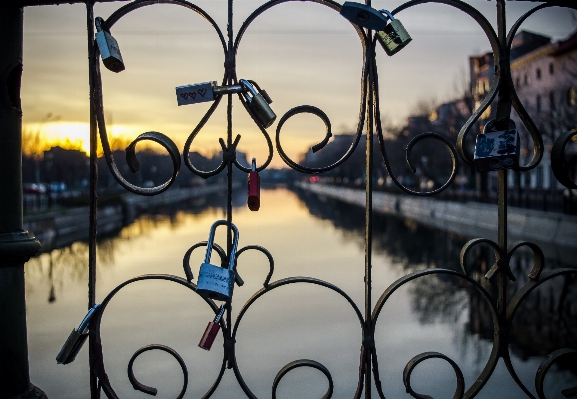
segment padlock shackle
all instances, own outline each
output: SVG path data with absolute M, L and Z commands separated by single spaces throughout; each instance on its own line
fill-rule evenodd
M 215 95 L 233 94 L 237 93 L 241 93 L 244 89 L 245 88 L 241 85 L 218 86 L 217 86 L 216 85 L 213 87 L 213 91 Z
M 207 242 L 207 247 L 204 264 L 205 263 L 209 264 L 210 262 L 215 232 L 217 227 L 221 225 L 227 225 L 227 220 L 219 220 L 214 222 L 210 230 L 209 236 Z M 229 261 L 229 265 L 228 269 L 233 271 L 235 262 L 238 243 L 239 237 L 239 233 L 237 227 L 231 222 L 231 227 L 234 233 L 233 243 L 230 255 Z
M 383 14 L 384 14 L 389 18 L 391 22 L 395 20 L 395 19 L 391 12 L 385 9 L 379 10 L 379 12 Z
M 241 79 L 240 78 L 239 83 L 243 86 L 254 96 L 256 96 L 258 93 L 254 86 L 247 80 L 243 79 Z
M 80 334 L 82 334 L 86 333 L 87 328 L 88 330 L 90 320 L 96 311 L 100 306 L 100 304 L 95 304 L 94 306 L 90 308 L 86 315 L 80 324 L 77 330 Z
M 214 323 L 219 323 L 226 309 L 225 304 L 222 304 L 218 313 L 213 320 Z
M 256 172 L 256 158 L 254 157 L 253 156 L 251 166 L 251 170 L 252 172 Z

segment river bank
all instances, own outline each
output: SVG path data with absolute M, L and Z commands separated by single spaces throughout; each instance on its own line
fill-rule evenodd
M 482 237 L 497 241 L 497 205 L 471 202 L 464 203 L 443 201 L 428 197 L 413 197 L 408 195 L 373 192 L 373 208 L 376 213 L 390 215 L 414 221 L 420 224 L 470 238 Z M 537 211 L 508 206 L 508 226 L 509 242 L 520 240 L 530 241 L 539 245 L 548 259 L 564 263 L 573 264 L 577 254 L 577 217 L 558 213 Z M 365 194 L 364 190 L 325 185 L 299 182 L 296 187 L 320 196 L 334 199 L 358 206 L 365 207 Z
M 173 204 L 222 192 L 227 189 L 223 183 L 189 188 L 176 188 L 152 197 L 142 196 L 129 193 L 121 195 L 119 203 L 100 207 L 97 212 L 98 228 L 98 236 L 105 236 L 120 230 L 124 226 L 129 224 L 140 214 L 150 209 Z M 89 206 L 73 208 L 24 217 L 24 230 L 28 231 L 40 241 L 42 245 L 41 252 L 47 252 L 53 249 L 68 245 L 74 242 L 88 239 L 89 219 Z

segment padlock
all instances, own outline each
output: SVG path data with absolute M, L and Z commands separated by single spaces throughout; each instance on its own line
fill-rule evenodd
M 379 31 L 384 30 L 388 22 L 386 17 L 382 13 L 367 5 L 354 2 L 345 2 L 341 8 L 340 14 L 352 23 L 364 28 Z
M 258 173 L 256 170 L 256 158 L 252 158 L 252 164 L 251 171 L 248 176 L 248 197 L 247 202 L 248 208 L 252 211 L 258 211 L 260 207 L 260 178 Z
M 213 101 L 217 95 L 240 93 L 246 90 L 243 86 L 239 84 L 226 86 L 217 86 L 217 81 L 212 81 L 210 82 L 206 82 L 176 87 L 176 91 L 177 101 L 179 106 L 204 102 Z
M 474 164 L 477 170 L 481 172 L 517 168 L 519 164 L 519 150 L 520 142 L 518 132 L 513 121 L 509 120 L 509 129 L 497 131 L 492 130 L 496 120 L 491 120 L 485 126 L 482 133 L 477 136 L 474 157 Z
M 211 82 L 207 82 L 196 84 L 176 87 L 176 92 L 178 104 L 179 106 L 204 102 L 213 101 L 215 96 L 214 90 L 216 86 L 216 80 Z
M 394 18 L 392 14 L 387 10 L 380 10 L 379 12 L 383 13 L 390 19 L 390 23 L 382 30 L 379 30 L 376 34 L 378 40 L 387 54 L 391 56 L 395 54 L 407 45 L 412 39 L 399 20 Z
M 96 41 L 105 67 L 111 71 L 117 73 L 123 71 L 125 68 L 118 44 L 112 35 L 108 32 L 102 29 L 103 19 L 100 17 L 96 17 L 95 22 L 97 31 L 96 36 Z
M 269 105 L 272 101 L 268 95 L 264 90 L 260 90 L 258 93 L 253 84 L 244 79 L 240 79 L 239 82 L 246 90 L 242 92 L 250 110 L 257 120 L 260 125 L 265 129 L 271 126 L 276 118 L 276 114 L 272 110 Z M 248 95 L 249 91 L 252 97 Z
M 226 225 L 228 221 L 220 220 L 214 223 L 211 227 L 207 243 L 205 259 L 204 263 L 200 266 L 197 289 L 197 293 L 207 298 L 224 301 L 231 299 L 232 297 L 235 279 L 235 271 L 234 271 L 239 234 L 238 230 L 235 225 L 231 223 L 231 227 L 234 233 L 233 243 L 229 257 L 229 269 L 216 266 L 209 263 L 211 257 L 212 249 L 216 227 L 220 225 Z
M 73 362 L 88 336 L 89 324 L 90 320 L 96 312 L 100 305 L 96 303 L 88 312 L 77 329 L 73 329 L 67 340 L 61 349 L 56 358 L 58 364 L 67 364 Z
M 224 313 L 225 309 L 224 303 L 220 308 L 219 313 L 217 314 L 212 322 L 209 322 L 201 339 L 198 345 L 199 347 L 208 351 L 210 350 L 213 343 L 220 329 L 220 321 Z

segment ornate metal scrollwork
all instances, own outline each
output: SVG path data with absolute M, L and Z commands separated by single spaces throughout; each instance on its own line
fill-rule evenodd
M 493 323 L 494 335 L 490 357 L 478 377 L 469 387 L 465 386 L 463 375 L 456 362 L 439 352 L 427 352 L 416 355 L 405 367 L 403 379 L 407 392 L 417 399 L 430 397 L 414 391 L 411 384 L 411 375 L 416 366 L 427 359 L 438 358 L 447 361 L 455 371 L 457 383 L 454 399 L 475 397 L 490 378 L 499 359 L 503 359 L 513 379 L 529 397 L 534 397 L 517 376 L 509 355 L 510 328 L 519 307 L 532 290 L 551 278 L 577 274 L 575 269 L 544 270 L 545 259 L 542 250 L 534 243 L 522 241 L 507 245 L 506 219 L 507 207 L 506 201 L 499 199 L 499 242 L 482 237 L 466 242 L 461 251 L 461 271 L 434 269 L 421 270 L 402 277 L 388 287 L 372 308 L 371 302 L 372 176 L 372 140 L 376 132 L 385 167 L 395 185 L 407 194 L 422 196 L 436 194 L 448 188 L 457 174 L 457 154 L 465 163 L 472 164 L 472 159 L 465 149 L 465 141 L 473 126 L 494 100 L 498 99 L 497 123 L 507 123 L 514 107 L 532 137 L 534 152 L 530 161 L 517 169 L 524 171 L 536 167 L 543 157 L 543 141 L 541 135 L 516 94 L 510 72 L 510 52 L 513 38 L 522 22 L 535 12 L 548 7 L 559 6 L 577 9 L 573 1 L 555 1 L 537 6 L 520 18 L 505 36 L 505 0 L 498 0 L 498 33 L 494 30 L 489 21 L 474 7 L 460 0 L 411 0 L 392 11 L 393 15 L 412 7 L 427 3 L 437 3 L 454 7 L 468 15 L 481 27 L 490 42 L 495 62 L 495 75 L 487 96 L 460 130 L 455 146 L 444 136 L 434 133 L 423 133 L 411 140 L 406 149 L 407 164 L 414 171 L 411 154 L 414 147 L 427 139 L 441 142 L 451 158 L 452 170 L 443 186 L 428 192 L 418 192 L 405 187 L 394 174 L 390 165 L 380 119 L 379 86 L 375 53 L 376 41 L 371 32 L 353 24 L 363 49 L 363 60 L 358 124 L 352 143 L 342 157 L 333 164 L 314 168 L 299 164 L 288 156 L 281 145 L 280 133 L 284 124 L 291 118 L 303 113 L 314 114 L 326 125 L 325 139 L 311 148 L 313 152 L 323 149 L 332 136 L 329 116 L 316 106 L 303 105 L 292 108 L 281 117 L 276 128 L 276 149 L 284 163 L 297 171 L 311 174 L 327 172 L 346 162 L 358 145 L 365 129 L 367 140 L 366 192 L 367 198 L 366 226 L 365 315 L 347 293 L 331 283 L 309 277 L 292 277 L 270 282 L 274 271 L 274 259 L 268 250 L 258 245 L 250 245 L 238 250 L 236 261 L 244 251 L 257 250 L 267 257 L 270 267 L 261 289 L 253 294 L 243 306 L 234 322 L 231 315 L 232 301 L 226 302 L 226 316 L 220 321 L 224 340 L 222 367 L 212 386 L 202 398 L 209 398 L 218 386 L 227 367 L 232 368 L 237 380 L 247 397 L 257 398 L 243 379 L 235 354 L 236 338 L 243 317 L 257 300 L 273 290 L 293 284 L 313 284 L 335 292 L 342 296 L 354 310 L 361 326 L 359 378 L 354 398 L 371 397 L 370 376 L 374 376 L 379 397 L 385 398 L 379 375 L 375 335 L 376 324 L 384 305 L 398 289 L 411 281 L 427 276 L 452 276 L 472 287 L 485 300 Z M 232 133 L 232 93 L 216 95 L 213 103 L 186 140 L 183 151 L 184 163 L 191 172 L 204 178 L 215 176 L 226 169 L 229 182 L 227 217 L 228 228 L 227 249 L 231 248 L 232 199 L 232 164 L 247 174 L 250 169 L 238 163 L 235 152 L 241 137 Z M 100 68 L 97 62 L 91 72 L 93 84 L 91 90 L 92 105 L 107 163 L 116 180 L 129 191 L 143 195 L 156 195 L 168 189 L 179 172 L 181 161 L 179 150 L 170 138 L 158 132 L 142 133 L 126 149 L 127 161 L 133 172 L 140 168 L 135 145 L 142 140 L 154 141 L 164 147 L 173 162 L 173 173 L 168 182 L 153 188 L 138 187 L 128 182 L 120 173 L 115 163 L 108 140 L 105 121 Z M 243 35 L 255 20 L 272 7 L 298 0 L 272 0 L 257 8 L 244 22 L 234 38 L 232 24 L 233 0 L 228 1 L 228 26 L 226 38 L 212 17 L 195 5 L 183 0 L 136 0 L 118 9 L 101 26 L 108 30 L 125 15 L 141 7 L 163 4 L 177 5 L 198 13 L 213 27 L 222 45 L 225 58 L 222 85 L 237 85 L 236 57 Z M 182 259 L 185 278 L 160 274 L 138 276 L 120 284 L 103 301 L 99 312 L 91 322 L 91 346 L 94 351 L 93 374 L 108 398 L 118 398 L 106 375 L 100 339 L 101 318 L 106 306 L 123 287 L 144 280 L 164 280 L 179 284 L 196 293 L 196 287 L 189 262 L 193 250 L 208 245 L 202 241 L 189 248 Z M 223 160 L 213 171 L 201 171 L 192 164 L 189 156 L 192 143 L 226 95 L 228 126 L 226 138 L 219 138 Z M 512 254 L 522 247 L 528 247 L 533 253 L 534 263 L 526 282 L 508 303 L 504 294 L 508 282 L 517 279 L 510 267 Z M 495 262 L 485 276 L 488 281 L 481 283 L 466 266 L 466 259 L 472 248 L 480 244 L 489 246 L 495 257 Z M 135 389 L 151 394 L 157 393 L 154 388 L 145 386 L 136 379 L 132 369 L 135 359 L 146 350 L 162 350 L 172 355 L 180 365 L 184 375 L 184 385 L 178 397 L 182 398 L 187 389 L 188 373 L 182 358 L 172 349 L 159 343 L 140 348 L 131 358 L 128 367 L 129 379 Z M 556 178 L 569 189 L 577 187 L 568 177 L 563 158 L 566 145 L 577 133 L 574 129 L 561 136 L 553 146 L 552 165 Z M 332 375 L 325 366 L 313 360 L 303 359 L 289 363 L 280 370 L 272 383 L 272 397 L 276 398 L 277 385 L 287 373 L 296 368 L 305 367 L 320 370 L 328 380 L 328 389 L 323 398 L 331 398 L 334 389 Z M 559 349 L 546 358 L 537 372 L 536 387 L 539 398 L 544 399 L 543 381 L 552 364 L 562 356 L 575 356 L 575 349 Z M 244 97 L 239 94 L 239 99 L 265 138 L 269 151 L 267 159 L 256 170 L 261 171 L 271 163 L 274 148 L 268 132 L 261 126 Z M 341 5 L 331 0 L 306 0 L 339 12 Z M 214 245 L 224 267 L 228 264 L 230 255 L 224 248 Z M 499 171 L 500 191 L 506 190 L 506 171 Z M 485 283 L 494 285 L 499 293 L 496 297 L 487 289 Z M 203 298 L 216 314 L 219 308 L 212 300 Z M 242 279 L 236 273 L 238 286 L 242 285 Z M 98 57 L 98 48 L 94 46 L 94 56 Z M 563 391 L 567 395 L 574 394 L 574 390 Z

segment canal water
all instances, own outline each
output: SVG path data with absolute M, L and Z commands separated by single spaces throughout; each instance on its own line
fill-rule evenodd
M 342 296 L 324 287 L 299 282 L 276 289 L 259 298 L 244 315 L 236 339 L 236 356 L 244 380 L 258 398 L 270 398 L 274 377 L 287 364 L 298 359 L 313 359 L 328 368 L 334 382 L 334 398 L 352 398 L 357 387 L 361 334 L 360 325 L 352 307 Z M 306 276 L 324 280 L 344 290 L 362 311 L 364 307 L 364 210 L 282 187 L 262 191 L 260 212 L 249 212 L 242 198 L 235 199 L 234 221 L 240 232 L 240 246 L 259 245 L 267 248 L 275 259 L 272 281 L 295 276 Z M 414 356 L 427 351 L 441 352 L 455 361 L 462 370 L 467 388 L 475 381 L 488 360 L 492 343 L 491 319 L 475 291 L 456 278 L 427 276 L 402 286 L 386 303 L 377 321 L 375 337 L 382 385 L 387 398 L 409 398 L 403 383 L 403 368 Z M 142 281 L 126 286 L 114 297 L 103 315 L 101 332 L 106 370 L 116 392 L 123 398 L 145 398 L 150 396 L 132 389 L 126 372 L 130 357 L 146 344 L 164 344 L 179 352 L 186 364 L 190 375 L 186 398 L 201 398 L 216 379 L 222 363 L 223 341 L 219 335 L 211 351 L 205 351 L 196 346 L 213 314 L 206 303 L 193 292 L 175 283 L 164 281 Z M 79 242 L 32 259 L 26 266 L 28 329 L 31 380 L 52 398 L 89 398 L 87 344 L 72 364 L 56 365 L 55 357 L 73 327 L 77 326 L 87 310 L 87 244 Z M 184 277 L 183 256 L 190 246 L 206 239 L 212 222 L 224 218 L 223 198 L 210 197 L 202 201 L 144 215 L 112 237 L 101 240 L 98 247 L 97 303 L 115 287 L 134 276 L 146 274 L 171 274 Z M 511 333 L 516 338 L 510 348 L 516 372 L 533 393 L 536 369 L 547 354 L 561 347 L 575 347 L 576 287 L 561 278 L 535 293 L 522 308 Z M 459 269 L 459 252 L 466 239 L 448 235 L 393 218 L 375 217 L 372 306 L 390 284 L 405 275 L 425 267 Z M 177 361 L 165 352 L 150 350 L 136 359 L 133 372 L 141 383 L 158 388 L 158 398 L 175 398 L 182 388 L 183 376 Z M 456 387 L 456 377 L 449 363 L 433 358 L 416 367 L 411 378 L 414 390 L 438 399 L 452 397 Z M 248 251 L 239 258 L 238 269 L 246 284 L 234 290 L 233 320 L 247 300 L 262 287 L 270 264 L 261 252 Z M 329 385 L 321 371 L 302 367 L 287 374 L 278 387 L 277 398 L 321 398 Z M 526 398 L 501 362 L 478 398 Z M 574 358 L 552 370 L 545 381 L 548 398 L 561 398 L 560 390 L 576 384 Z M 227 370 L 213 398 L 240 398 L 245 397 L 231 370 Z M 468 260 L 469 267 L 485 270 L 492 260 L 481 251 Z M 193 253 L 190 262 L 195 279 L 205 254 L 202 247 Z M 528 254 L 514 261 L 518 276 L 529 270 L 532 262 Z M 225 233 L 222 226 L 215 240 L 224 246 Z M 511 286 L 512 294 L 521 286 Z

